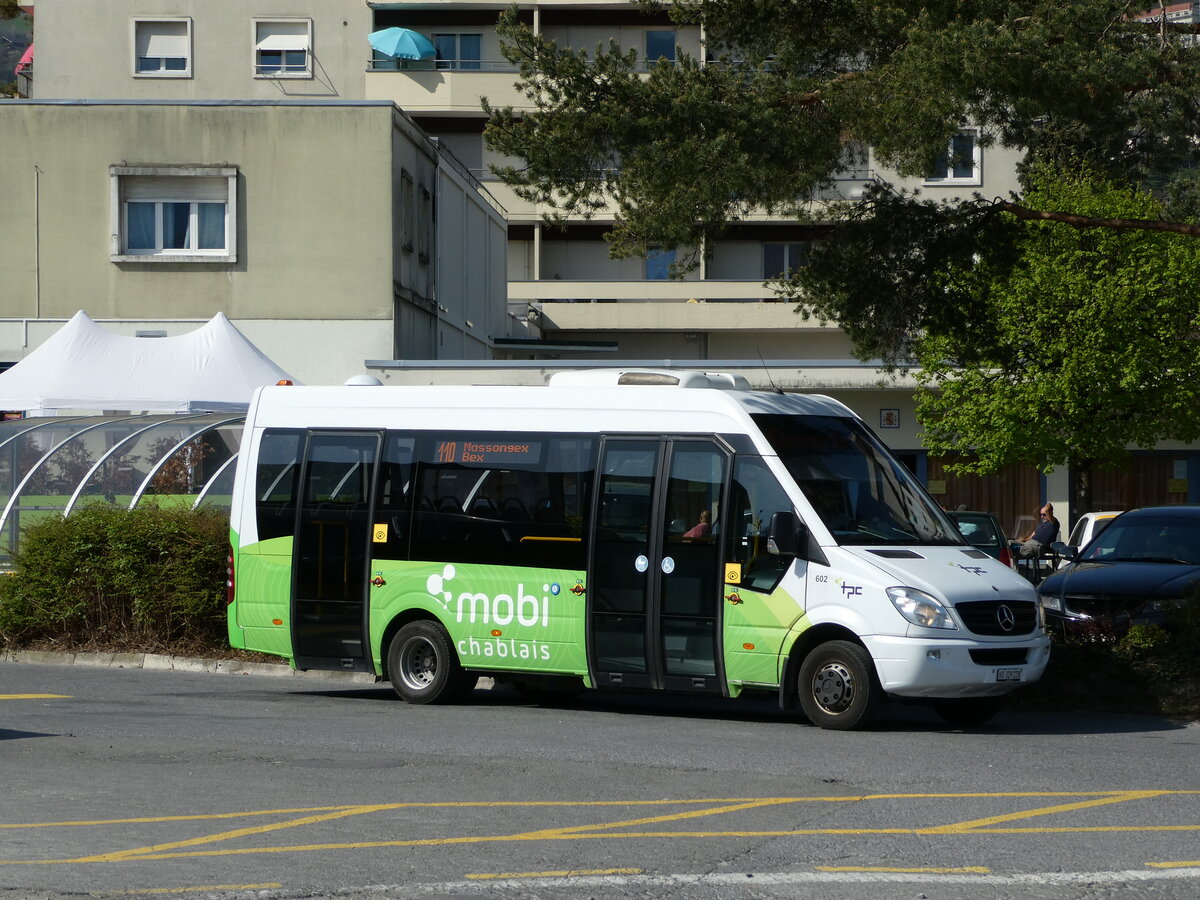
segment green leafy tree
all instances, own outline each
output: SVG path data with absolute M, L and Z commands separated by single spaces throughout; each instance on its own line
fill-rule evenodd
M 495 108 L 484 99 L 489 145 L 517 161 L 496 171 L 522 197 L 586 217 L 615 202 L 616 218 L 608 236 L 613 257 L 640 256 L 657 246 L 681 248 L 677 272 L 695 265 L 704 247 L 750 213 L 764 212 L 818 225 L 823 236 L 805 269 L 775 287 L 801 311 L 844 328 L 861 356 L 893 366 L 929 365 L 922 410 L 935 449 L 974 448 L 977 470 L 1016 460 L 1044 466 L 1072 459 L 1111 459 L 1117 447 L 1189 435 L 1195 392 L 1173 393 L 1194 367 L 1192 285 L 1179 263 L 1198 234 L 1195 137 L 1200 133 L 1200 47 L 1195 26 L 1136 20 L 1141 7 L 1114 0 L 1092 0 L 820 2 L 802 0 L 680 0 L 668 6 L 645 1 L 645 10 L 703 27 L 710 56 L 704 63 L 685 54 L 641 72 L 638 56 L 615 45 L 565 49 L 523 27 L 515 10 L 500 21 L 504 54 L 518 66 L 527 109 Z M 849 165 L 844 149 L 850 141 L 871 146 L 879 162 L 905 176 L 923 175 L 963 127 L 979 127 L 982 142 L 1026 149 L 1027 195 L 935 203 L 879 183 L 855 204 L 816 207 L 810 198 Z M 978 423 L 950 417 L 949 397 L 967 397 L 969 384 L 976 390 Z M 1087 359 L 1123 335 L 1123 350 L 1101 363 Z M 1153 184 L 1172 200 L 1165 206 L 1133 187 Z M 1048 190 L 1058 171 L 1068 180 L 1061 192 Z M 1031 295 L 1036 290 L 1051 294 L 1049 309 Z M 1072 241 L 1092 256 L 1067 253 Z M 1087 340 L 1070 333 L 1085 322 Z M 1087 267 L 1105 261 L 1104 277 Z
M 918 414 L 926 428 L 925 443 L 931 450 L 967 453 L 962 468 L 986 473 L 1013 462 L 1033 462 L 1044 468 L 1068 463 L 1084 473 L 1093 465 L 1120 462 L 1128 444 L 1149 448 L 1162 439 L 1200 440 L 1200 344 L 1200 240 L 1175 233 L 1075 227 L 1055 221 L 1019 221 L 1003 213 L 1011 236 L 1012 263 L 998 272 L 985 260 L 944 268 L 937 280 L 961 296 L 973 296 L 987 337 L 977 340 L 948 332 L 931 333 L 914 341 L 919 382 Z M 1036 209 L 1073 209 L 1085 214 L 1152 220 L 1162 215 L 1161 204 L 1143 191 L 1102 178 L 1084 169 L 1066 175 L 1041 169 L 1031 173 L 1025 203 Z
M 698 247 L 753 211 L 811 216 L 809 196 L 847 165 L 842 146 L 852 140 L 873 146 L 877 159 L 905 176 L 926 174 L 962 127 L 978 126 L 985 141 L 1025 148 L 1041 159 L 1082 158 L 1109 171 L 1149 174 L 1194 156 L 1193 136 L 1200 131 L 1200 48 L 1189 43 L 1194 27 L 1136 22 L 1129 3 L 1106 0 L 1010 2 L 961 0 L 823 3 L 803 0 L 680 0 L 666 8 L 677 23 L 702 25 L 714 58 L 706 65 L 685 54 L 641 73 L 638 54 L 616 45 L 566 49 L 524 27 L 514 9 L 501 18 L 502 50 L 520 68 L 518 86 L 529 99 L 526 111 L 492 107 L 484 97 L 491 147 L 522 161 L 497 171 L 527 199 L 555 204 L 567 214 L 591 214 L 613 199 L 619 212 L 610 237 L 615 256 L 643 255 L 654 245 Z

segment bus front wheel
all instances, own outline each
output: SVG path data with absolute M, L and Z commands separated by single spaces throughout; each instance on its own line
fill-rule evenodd
M 867 724 L 881 693 L 873 674 L 873 663 L 869 654 L 861 645 L 848 641 L 834 640 L 818 645 L 806 656 L 800 667 L 797 686 L 799 702 L 804 713 L 813 724 L 825 729 L 848 730 Z
M 430 621 L 422 620 L 412 622 L 402 627 L 392 639 L 388 654 L 388 674 L 394 689 L 401 698 L 410 703 L 425 704 L 447 703 L 462 699 L 474 689 L 477 678 L 463 670 L 448 635 L 440 625 Z

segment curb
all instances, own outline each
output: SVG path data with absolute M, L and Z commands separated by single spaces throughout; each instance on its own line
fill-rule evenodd
M 212 659 L 143 653 L 65 652 L 30 650 L 0 651 L 0 662 L 104 668 L 121 668 L 260 676 L 293 677 L 332 681 L 372 684 L 380 683 L 374 675 L 360 672 L 322 671 L 302 671 L 293 669 L 285 663 L 262 663 L 223 659 Z
M 22 650 L 0 650 L 0 662 L 97 668 L 136 669 L 234 675 L 249 675 L 306 679 L 312 681 L 375 685 L 386 685 L 387 681 L 369 673 L 328 670 L 296 670 L 286 663 L 265 663 L 144 653 L 123 653 Z M 494 679 L 487 675 L 479 678 L 477 689 L 490 690 L 495 686 Z

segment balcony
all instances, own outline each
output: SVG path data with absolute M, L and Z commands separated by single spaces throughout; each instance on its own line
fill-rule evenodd
M 525 305 L 538 311 L 540 324 L 546 329 L 564 331 L 777 331 L 781 330 L 837 333 L 839 328 L 796 314 L 793 302 L 776 300 L 761 282 L 733 281 L 575 281 L 509 281 L 509 308 Z
M 387 100 L 395 103 L 407 112 L 414 115 L 445 114 L 477 114 L 481 113 L 480 96 L 487 96 L 494 107 L 525 106 L 525 98 L 515 87 L 517 69 L 506 60 L 457 61 L 433 60 L 416 61 L 402 60 L 374 60 L 369 63 L 365 79 L 365 98 L 369 100 Z

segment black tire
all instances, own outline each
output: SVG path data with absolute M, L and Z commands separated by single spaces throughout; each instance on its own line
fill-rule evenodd
M 959 727 L 970 727 L 982 725 L 992 719 L 1002 707 L 1004 701 L 999 697 L 982 697 L 980 698 L 963 698 L 936 700 L 933 704 L 934 711 L 948 724 Z
M 832 730 L 848 730 L 864 726 L 869 720 L 882 692 L 875 677 L 873 661 L 864 647 L 848 641 L 834 640 L 815 647 L 802 662 L 797 680 L 798 698 L 802 709 L 813 725 Z
M 437 704 L 448 703 L 463 699 L 475 688 L 478 677 L 463 670 L 448 635 L 438 623 L 426 620 L 418 620 L 401 627 L 391 641 L 388 652 L 388 675 L 396 693 L 407 702 L 417 704 Z

